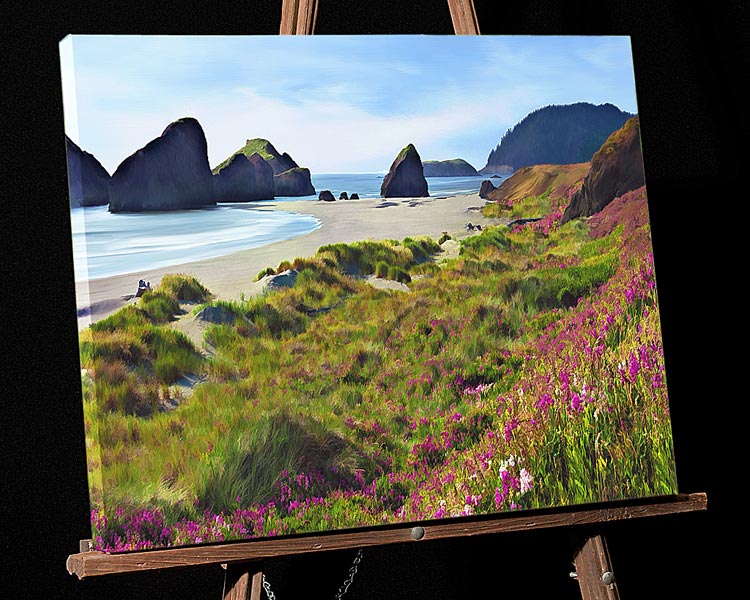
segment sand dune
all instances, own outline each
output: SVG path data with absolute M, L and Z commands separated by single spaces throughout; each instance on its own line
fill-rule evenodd
M 132 297 L 141 278 L 151 282 L 154 288 L 165 273 L 186 273 L 196 277 L 219 298 L 231 300 L 239 299 L 241 294 L 251 295 L 259 288 L 253 284 L 258 271 L 269 266 L 275 267 L 282 261 L 314 254 L 321 245 L 339 242 L 352 242 L 365 239 L 401 239 L 407 236 L 427 235 L 437 238 L 445 231 L 459 238 L 470 234 L 464 229 L 467 222 L 485 225 L 503 222 L 497 219 L 485 219 L 478 210 L 470 210 L 484 204 L 477 194 L 441 197 L 390 199 L 387 203 L 380 199 L 367 199 L 324 202 L 304 200 L 279 202 L 274 205 L 274 209 L 313 215 L 322 222 L 322 227 L 310 233 L 257 248 L 240 251 L 225 256 L 76 284 L 79 330 L 109 315 L 128 303 L 138 301 Z

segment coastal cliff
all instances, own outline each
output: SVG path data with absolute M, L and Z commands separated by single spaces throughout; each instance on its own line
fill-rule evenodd
M 109 201 L 109 193 L 108 188 L 110 175 L 93 154 L 86 152 L 66 136 L 66 149 L 69 197 L 71 207 L 92 206 L 106 205 Z
M 581 189 L 574 194 L 562 217 L 562 223 L 583 216 L 589 216 L 600 211 L 615 198 L 644 185 L 645 179 L 640 140 L 638 116 L 627 121 L 623 127 L 612 134 L 592 158 L 591 167 L 583 182 Z

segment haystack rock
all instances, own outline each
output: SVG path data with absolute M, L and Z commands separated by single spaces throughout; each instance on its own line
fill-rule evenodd
M 215 169 L 218 170 L 222 168 L 239 153 L 249 157 L 256 153 L 272 168 L 274 179 L 274 196 L 298 196 L 311 195 L 316 193 L 312 184 L 309 170 L 302 168 L 286 153 L 279 153 L 272 143 L 265 139 L 259 138 L 247 139 L 245 145 L 228 158 Z
M 384 178 L 381 188 L 381 194 L 382 198 L 401 197 L 429 197 L 428 186 L 424 174 L 421 158 L 412 143 L 403 148 L 391 165 L 389 172 Z
M 480 187 L 479 194 L 480 198 L 486 199 L 491 192 L 497 189 L 494 185 L 490 180 L 483 180 Z
M 358 193 L 352 193 L 350 197 L 351 200 L 358 200 L 360 199 Z
M 273 176 L 274 190 L 276 196 L 306 196 L 315 194 L 315 190 L 311 181 L 311 175 L 309 169 L 300 167 L 295 167 L 281 173 Z
M 214 189 L 216 202 L 243 202 L 264 199 L 272 199 L 274 195 L 274 181 L 272 168 L 261 157 L 258 153 L 254 153 L 247 157 L 242 154 L 236 154 L 220 169 L 216 169 L 214 173 Z
M 110 180 L 109 189 L 110 212 L 163 211 L 201 208 L 216 204 L 213 189 L 213 177 L 208 163 L 206 138 L 198 121 L 193 118 L 182 118 L 168 125 L 161 135 L 127 158 L 120 164 Z
M 592 158 L 590 170 L 584 179 L 581 189 L 574 194 L 563 215 L 561 224 L 579 217 L 590 216 L 598 212 L 613 200 L 621 195 L 644 185 L 645 180 L 639 130 L 639 117 L 632 117 L 620 129 L 611 134 Z
M 318 200 L 326 201 L 330 202 L 335 201 L 335 197 L 333 195 L 330 190 L 324 190 L 320 192 Z
M 108 188 L 110 175 L 97 159 L 91 154 L 83 150 L 65 135 L 67 162 L 69 198 L 71 207 L 106 205 L 109 201 L 109 195 Z
M 339 196 L 339 200 L 349 200 L 348 193 L 344 191 L 342 192 L 341 192 Z

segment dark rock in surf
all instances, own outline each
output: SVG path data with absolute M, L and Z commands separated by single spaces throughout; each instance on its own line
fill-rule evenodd
M 480 187 L 479 194 L 480 198 L 485 199 L 487 198 L 489 193 L 497 189 L 494 185 L 490 180 L 483 180 Z
M 311 181 L 311 175 L 309 169 L 300 167 L 295 167 L 274 176 L 273 178 L 275 194 L 277 197 L 286 196 L 306 196 L 315 194 L 315 190 Z
M 335 201 L 335 197 L 333 195 L 330 191 L 331 190 L 324 190 L 320 192 L 318 200 L 326 201 L 330 202 Z
M 235 154 L 229 162 L 215 172 L 214 176 L 214 186 L 215 198 L 217 202 L 243 202 L 264 199 L 272 199 L 274 195 L 274 181 L 272 168 L 256 152 L 248 157 L 242 154 Z
M 168 125 L 161 135 L 128 157 L 118 166 L 109 183 L 109 212 L 163 211 L 201 208 L 215 204 L 212 174 L 208 163 L 206 139 L 202 128 L 196 119 L 188 117 L 180 119 Z
M 341 192 L 339 196 L 339 200 L 348 200 L 349 198 L 347 192 L 343 191 L 345 192 Z

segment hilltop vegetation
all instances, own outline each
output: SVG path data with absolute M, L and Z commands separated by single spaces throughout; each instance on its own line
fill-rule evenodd
M 581 102 L 569 105 L 551 105 L 535 110 L 506 132 L 495 149 L 490 152 L 486 165 L 480 172 L 491 173 L 502 167 L 518 169 L 526 166 L 544 164 L 555 164 L 559 165 L 588 162 L 612 132 L 620 128 L 631 115 L 610 104 L 594 105 L 590 103 Z

